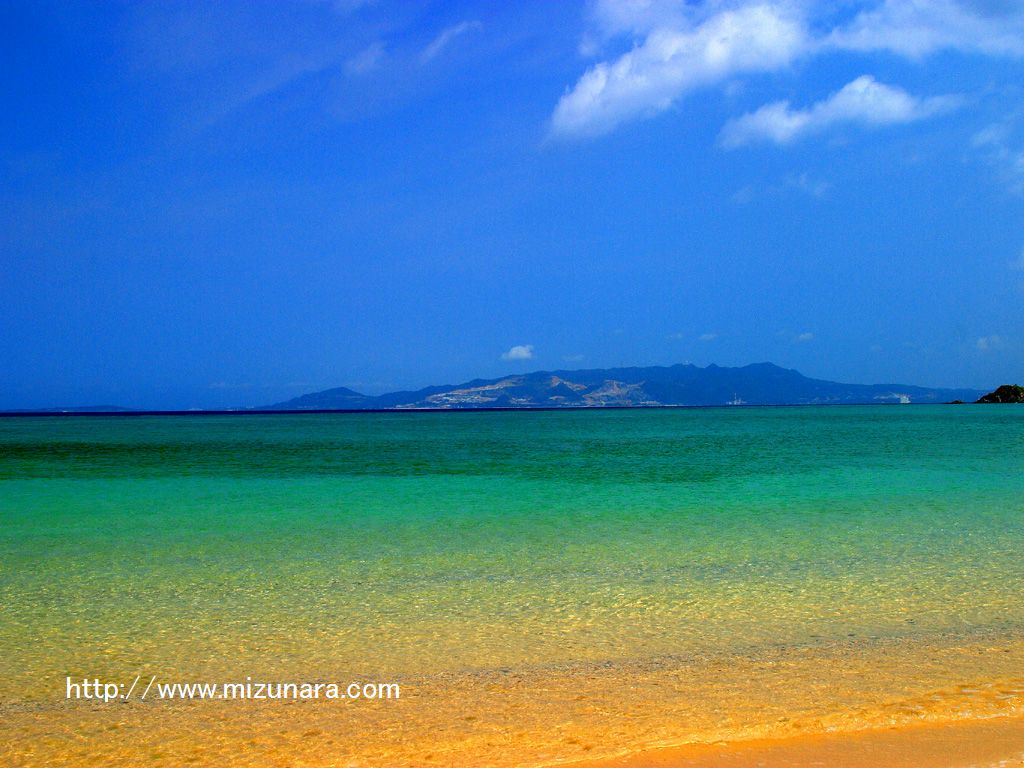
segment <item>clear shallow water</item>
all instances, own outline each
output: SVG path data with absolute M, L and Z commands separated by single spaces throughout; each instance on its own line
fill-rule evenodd
M 170 679 L 347 679 L 349 675 L 441 677 L 515 670 L 573 678 L 572 666 L 608 662 L 626 667 L 660 659 L 751 658 L 815 644 L 841 643 L 845 657 L 888 640 L 915 642 L 915 653 L 886 651 L 911 665 L 940 644 L 962 646 L 995 633 L 1013 640 L 1024 627 L 1024 470 L 1024 408 L 915 406 L 534 412 L 0 419 L 0 703 L 55 701 L 66 674 L 131 678 L 144 669 Z M 960 660 L 957 674 L 970 676 L 971 664 Z

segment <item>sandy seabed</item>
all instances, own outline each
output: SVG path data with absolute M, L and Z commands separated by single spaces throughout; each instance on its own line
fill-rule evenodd
M 910 766 L 931 767 L 1020 765 L 1024 747 L 1024 643 L 1010 633 L 974 634 L 967 640 L 956 634 L 924 637 L 857 639 L 711 655 L 544 665 L 443 673 L 401 678 L 402 694 L 398 701 L 136 701 L 107 703 L 63 700 L 53 679 L 54 698 L 0 703 L 0 766 L 334 766 L 376 768 L 403 766 L 615 766 Z

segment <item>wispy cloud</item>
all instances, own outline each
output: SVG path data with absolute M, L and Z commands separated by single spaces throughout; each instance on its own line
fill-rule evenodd
M 1024 3 L 997 0 L 852 0 L 844 5 L 862 9 L 853 13 L 837 13 L 835 4 L 820 0 L 597 0 L 581 48 L 596 55 L 610 39 L 635 41 L 630 51 L 592 64 L 558 102 L 551 117 L 550 132 L 557 137 L 588 137 L 609 132 L 625 122 L 662 113 L 695 89 L 733 84 L 738 76 L 781 71 L 799 60 L 809 60 L 837 50 L 865 53 L 885 51 L 914 60 L 945 49 L 991 56 L 1024 57 Z M 830 112 L 795 111 L 783 102 L 769 106 L 759 118 L 774 141 L 789 139 L 829 116 Z M 899 110 L 914 105 L 913 115 L 922 105 L 899 89 L 872 82 L 877 88 L 867 93 Z M 869 123 L 863 114 L 851 119 Z
M 788 101 L 775 102 L 728 122 L 720 134 L 720 143 L 729 149 L 755 142 L 764 141 L 785 144 L 807 135 L 821 132 L 836 124 L 858 124 L 868 126 L 882 126 L 914 122 L 953 109 L 960 103 L 958 98 L 951 96 L 917 98 L 899 88 L 881 83 L 867 74 L 854 80 L 826 99 L 806 109 L 793 109 Z
M 811 332 L 804 332 L 799 334 L 795 337 L 795 341 L 801 343 L 811 342 L 814 338 L 814 334 Z
M 1010 123 L 997 123 L 989 126 L 975 134 L 972 141 L 974 147 L 981 151 L 992 166 L 1013 192 L 1024 194 L 1024 150 L 1014 140 L 1014 132 Z
M 998 349 L 1004 346 L 1005 342 L 1004 338 L 998 335 L 991 335 L 978 338 L 975 345 L 977 350 L 981 352 L 986 352 Z
M 717 333 L 703 333 L 699 338 L 700 341 L 705 342 L 710 342 L 715 340 L 719 337 Z
M 816 198 L 822 198 L 827 195 L 832 186 L 828 181 L 813 178 L 807 172 L 796 174 L 789 174 L 783 180 L 782 188 L 788 190 L 794 190 L 805 193 Z
M 515 345 L 501 355 L 501 360 L 512 361 L 519 361 L 533 359 L 533 345 Z
M 345 66 L 346 72 L 351 75 L 364 75 L 378 68 L 385 54 L 385 50 L 383 44 L 379 42 L 374 42 L 346 61 Z
M 481 22 L 474 20 L 467 20 L 448 27 L 435 37 L 433 41 L 423 49 L 421 56 L 421 62 L 425 64 L 429 62 L 439 55 L 450 43 L 460 36 L 474 30 L 478 30 L 482 28 Z
M 759 189 L 752 185 L 747 185 L 736 191 L 732 196 L 733 203 L 746 204 L 751 202 L 759 196 L 777 196 L 784 193 L 796 192 L 808 195 L 817 199 L 824 199 L 832 188 L 832 184 L 825 180 L 814 177 L 807 172 L 786 174 L 778 184 L 769 185 Z
M 955 50 L 993 55 L 1024 56 L 1024 9 L 1019 2 L 995 0 L 885 0 L 872 9 L 862 11 L 847 25 L 832 32 L 827 41 L 831 46 L 860 51 L 885 50 L 912 58 L 920 58 L 939 50 Z

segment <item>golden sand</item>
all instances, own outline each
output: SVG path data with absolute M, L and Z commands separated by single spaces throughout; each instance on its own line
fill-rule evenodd
M 1024 765 L 1024 718 L 995 718 L 990 720 L 923 726 L 912 726 L 837 734 L 820 734 L 776 740 L 757 740 L 732 744 L 698 745 L 650 751 L 619 758 L 578 763 L 572 768 L 820 768 L 824 766 L 831 768 L 1007 768 Z
M 399 701 L 230 701 L 94 703 L 64 700 L 55 690 L 53 699 L 0 704 L 0 766 L 181 766 L 545 766 L 634 755 L 625 765 L 672 765 L 642 760 L 737 758 L 721 765 L 758 765 L 741 756 L 778 748 L 757 740 L 782 739 L 797 756 L 838 743 L 861 744 L 866 756 L 889 730 L 960 723 L 978 727 L 972 744 L 984 744 L 987 725 L 1015 723 L 1024 715 L 1024 642 L 993 634 L 966 641 L 953 636 L 876 639 L 752 651 L 747 655 L 695 656 L 466 671 L 404 678 Z M 659 756 L 644 750 L 675 746 L 685 751 Z M 691 745 L 738 744 L 734 753 Z M 836 734 L 870 731 L 870 736 L 837 739 Z M 1014 752 L 998 746 L 997 753 L 1008 759 Z

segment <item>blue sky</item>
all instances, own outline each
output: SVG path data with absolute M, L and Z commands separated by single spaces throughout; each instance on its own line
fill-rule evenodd
M 51 3 L 35 1 L 0 6 L 0 218 L 0 408 L 99 403 L 176 408 L 257 405 L 340 384 L 371 393 L 526 370 L 685 362 L 737 365 L 766 360 L 835 380 L 988 387 L 1024 377 L 1024 7 L 1014 0 L 749 0 L 496 3 L 285 0 L 243 3 Z

